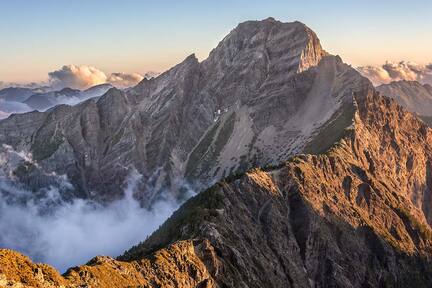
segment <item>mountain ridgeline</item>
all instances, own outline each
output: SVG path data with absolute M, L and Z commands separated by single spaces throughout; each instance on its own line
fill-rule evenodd
M 432 283 L 432 196 L 431 149 L 432 129 L 392 99 L 380 95 L 368 80 L 336 56 L 329 55 L 321 47 L 315 34 L 301 22 L 283 23 L 270 18 L 262 21 L 249 21 L 241 24 L 227 35 L 205 60 L 199 63 L 193 55 L 166 72 L 125 91 L 111 89 L 98 100 L 91 99 L 76 106 L 59 106 L 44 113 L 36 112 L 13 116 L 0 122 L 0 142 L 19 150 L 31 152 L 37 165 L 15 176 L 26 185 L 48 185 L 51 180 L 40 171 L 66 174 L 74 186 L 71 196 L 87 197 L 104 202 L 118 198 L 130 169 L 135 169 L 145 177 L 135 194 L 146 206 L 165 194 L 181 198 L 184 186 L 209 187 L 186 202 L 152 235 L 117 258 L 97 256 L 85 265 L 71 268 L 62 276 L 46 265 L 32 263 L 28 258 L 9 250 L 0 250 L 0 284 L 33 287 L 389 287 L 430 287 Z

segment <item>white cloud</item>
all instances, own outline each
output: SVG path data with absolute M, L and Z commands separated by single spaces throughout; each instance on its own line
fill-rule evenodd
M 107 82 L 119 88 L 125 88 L 133 86 L 139 83 L 144 77 L 141 75 L 137 73 L 133 73 L 129 74 L 125 73 L 113 73 L 108 77 Z
M 48 73 L 50 83 L 55 89 L 59 89 L 67 87 L 75 89 L 85 89 L 99 84 L 108 83 L 119 88 L 127 88 L 135 85 L 143 79 L 143 76 L 137 73 L 127 73 L 119 72 L 113 73 L 109 76 L 104 72 L 92 66 L 84 65 L 64 65 L 61 69 Z
M 363 75 L 371 80 L 373 84 L 377 86 L 382 84 L 386 84 L 395 81 L 404 80 L 413 81 L 417 81 L 423 84 L 432 84 L 432 64 L 421 65 L 411 62 L 402 61 L 397 63 L 388 62 L 381 66 L 368 66 L 358 67 L 357 70 Z
M 94 67 L 86 65 L 76 66 L 78 65 L 64 65 L 61 69 L 48 73 L 50 82 L 52 86 L 59 89 L 67 87 L 75 89 L 84 89 L 100 84 L 106 83 L 107 77 L 104 72 Z

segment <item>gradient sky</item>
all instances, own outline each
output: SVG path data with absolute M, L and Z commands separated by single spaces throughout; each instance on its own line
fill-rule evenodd
M 256 19 L 263 19 L 271 16 L 282 21 L 302 21 L 316 32 L 326 50 L 333 54 L 339 54 L 346 62 L 355 65 L 381 64 L 387 60 L 392 61 L 408 60 L 422 64 L 432 62 L 432 0 L 393 1 L 385 0 L 364 0 L 290 1 L 220 0 L 216 1 L 198 0 L 157 1 L 133 0 L 0 0 L 0 81 L 41 81 L 47 79 L 47 72 L 55 70 L 65 64 L 92 65 L 106 72 L 131 72 L 162 71 L 183 60 L 188 54 L 195 53 L 201 59 L 206 58 L 210 50 L 232 29 L 241 21 Z

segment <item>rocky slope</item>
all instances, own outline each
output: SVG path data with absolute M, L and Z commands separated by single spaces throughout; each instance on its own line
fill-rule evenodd
M 294 156 L 282 165 L 252 170 L 244 174 L 234 175 L 222 181 L 188 201 L 146 241 L 129 250 L 117 260 L 107 257 L 96 257 L 84 266 L 71 268 L 63 276 L 53 273 L 51 268 L 30 263 L 23 257 L 7 250 L 2 250 L 0 257 L 2 275 L 4 281 L 32 283 L 63 285 L 67 287 L 139 287 L 430 287 L 432 280 L 431 250 L 432 232 L 430 225 L 432 220 L 430 194 L 432 150 L 428 144 L 432 139 L 432 130 L 392 100 L 378 95 L 370 84 L 351 95 L 352 109 L 327 124 L 324 130 L 341 129 L 340 138 L 323 153 Z M 21 267 L 32 267 L 19 279 Z
M 133 168 L 143 175 L 143 183 L 136 195 L 148 206 L 160 196 L 182 197 L 185 186 L 204 187 L 226 176 L 255 166 L 280 163 L 296 153 L 326 148 L 334 141 L 330 132 L 321 146 L 309 145 L 327 122 L 337 117 L 351 99 L 352 92 L 365 85 L 367 81 L 338 57 L 328 55 L 322 48 L 316 35 L 302 23 L 282 23 L 270 18 L 263 21 L 249 21 L 241 24 L 227 35 L 202 63 L 192 54 L 181 63 L 155 78 L 144 80 L 134 88 L 123 91 L 112 89 L 98 100 L 90 100 L 73 107 L 59 106 L 44 113 L 32 113 L 14 116 L 0 122 L 0 144 L 7 144 L 19 151 L 31 152 L 38 167 L 23 176 L 28 180 L 42 174 L 35 172 L 66 174 L 76 188 L 77 195 L 103 201 L 110 201 L 121 196 L 122 187 L 129 172 Z
M 416 81 L 407 81 L 403 80 L 381 85 L 375 88 L 383 94 L 394 99 L 401 105 L 408 109 L 410 111 L 419 115 L 423 120 L 429 124 L 432 124 L 432 86 L 425 84 L 423 85 Z

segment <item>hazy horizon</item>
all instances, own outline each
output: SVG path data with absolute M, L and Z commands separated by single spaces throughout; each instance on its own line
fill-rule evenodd
M 387 61 L 398 62 L 403 60 L 425 65 L 432 61 L 429 50 L 432 43 L 432 38 L 427 36 L 427 27 L 431 27 L 432 21 L 427 15 L 432 3 L 418 0 L 407 3 L 392 1 L 390 6 L 386 3 L 343 1 L 333 1 L 326 3 L 283 1 L 271 1 L 263 7 L 257 1 L 217 2 L 203 1 L 199 3 L 191 1 L 176 2 L 168 1 L 153 3 L 145 1 L 82 1 L 56 1 L 50 0 L 35 2 L 19 0 L 13 2 L 1 1 L 0 29 L 3 41 L 0 56 L 0 81 L 24 83 L 46 81 L 49 73 L 60 69 L 65 65 L 92 66 L 105 73 L 107 78 L 112 73 L 136 73 L 142 75 L 149 71 L 163 72 L 194 52 L 202 61 L 221 39 L 239 23 L 248 20 L 259 20 L 271 17 L 284 22 L 302 21 L 317 33 L 324 48 L 331 53 L 340 55 L 346 62 L 354 66 L 381 65 Z

